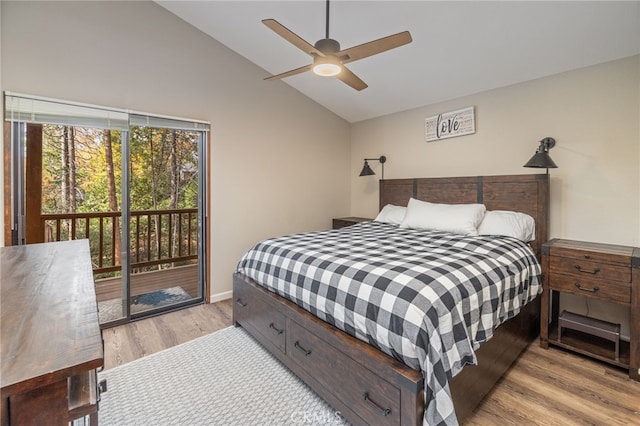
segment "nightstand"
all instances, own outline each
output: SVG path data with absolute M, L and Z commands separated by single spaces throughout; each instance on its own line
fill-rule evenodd
M 640 381 L 640 248 L 599 243 L 554 239 L 542 245 L 542 268 L 544 280 L 544 288 L 542 298 L 540 344 L 544 349 L 552 344 L 629 370 L 630 378 Z M 559 303 L 560 293 L 568 293 L 630 307 L 630 342 L 616 341 L 616 325 L 603 321 L 567 312 L 559 313 Z
M 342 218 L 334 218 L 333 221 L 333 229 L 339 229 L 345 227 L 351 226 L 358 223 L 372 220 L 371 218 L 355 217 L 344 217 Z

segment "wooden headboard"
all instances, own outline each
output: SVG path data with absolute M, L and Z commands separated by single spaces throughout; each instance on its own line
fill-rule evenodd
M 387 204 L 406 206 L 410 198 L 436 203 L 458 204 L 473 203 L 484 204 L 488 210 L 509 210 L 525 213 L 535 218 L 536 228 L 536 239 L 530 243 L 538 258 L 541 259 L 541 245 L 548 240 L 549 218 L 549 176 L 545 174 L 527 174 L 523 175 L 430 178 L 393 179 L 380 180 L 380 210 Z

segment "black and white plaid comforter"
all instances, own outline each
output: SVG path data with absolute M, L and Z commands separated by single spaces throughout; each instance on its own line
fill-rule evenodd
M 448 381 L 462 370 L 464 364 L 476 364 L 475 350 L 484 342 L 491 338 L 496 327 L 519 312 L 522 307 L 541 293 L 541 269 L 530 246 L 513 238 L 480 236 L 470 237 L 441 232 L 413 230 L 376 222 L 368 222 L 341 229 L 292 235 L 269 239 L 259 243 L 242 257 L 237 270 L 261 285 L 294 302 L 321 319 L 393 356 L 412 368 L 422 370 L 425 380 L 426 405 L 424 425 L 457 424 Z

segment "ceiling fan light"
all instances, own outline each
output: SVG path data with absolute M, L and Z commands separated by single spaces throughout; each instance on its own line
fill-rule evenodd
M 316 75 L 327 77 L 335 76 L 341 72 L 342 68 L 337 58 L 330 56 L 324 57 L 317 57 L 314 62 L 313 71 Z
M 327 77 L 336 75 L 340 73 L 341 69 L 340 65 L 332 64 L 318 64 L 313 67 L 313 72 L 318 75 Z

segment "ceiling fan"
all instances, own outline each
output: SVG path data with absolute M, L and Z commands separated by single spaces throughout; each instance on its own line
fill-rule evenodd
M 319 76 L 334 76 L 351 87 L 359 91 L 368 87 L 366 83 L 347 68 L 345 64 L 377 54 L 410 43 L 412 39 L 410 32 L 406 31 L 355 46 L 347 49 L 341 50 L 339 42 L 329 37 L 329 0 L 326 0 L 326 37 L 317 41 L 313 46 L 274 19 L 261 20 L 266 26 L 298 48 L 302 50 L 313 58 L 313 63 L 299 68 L 265 78 L 265 80 L 277 80 L 311 70 Z

